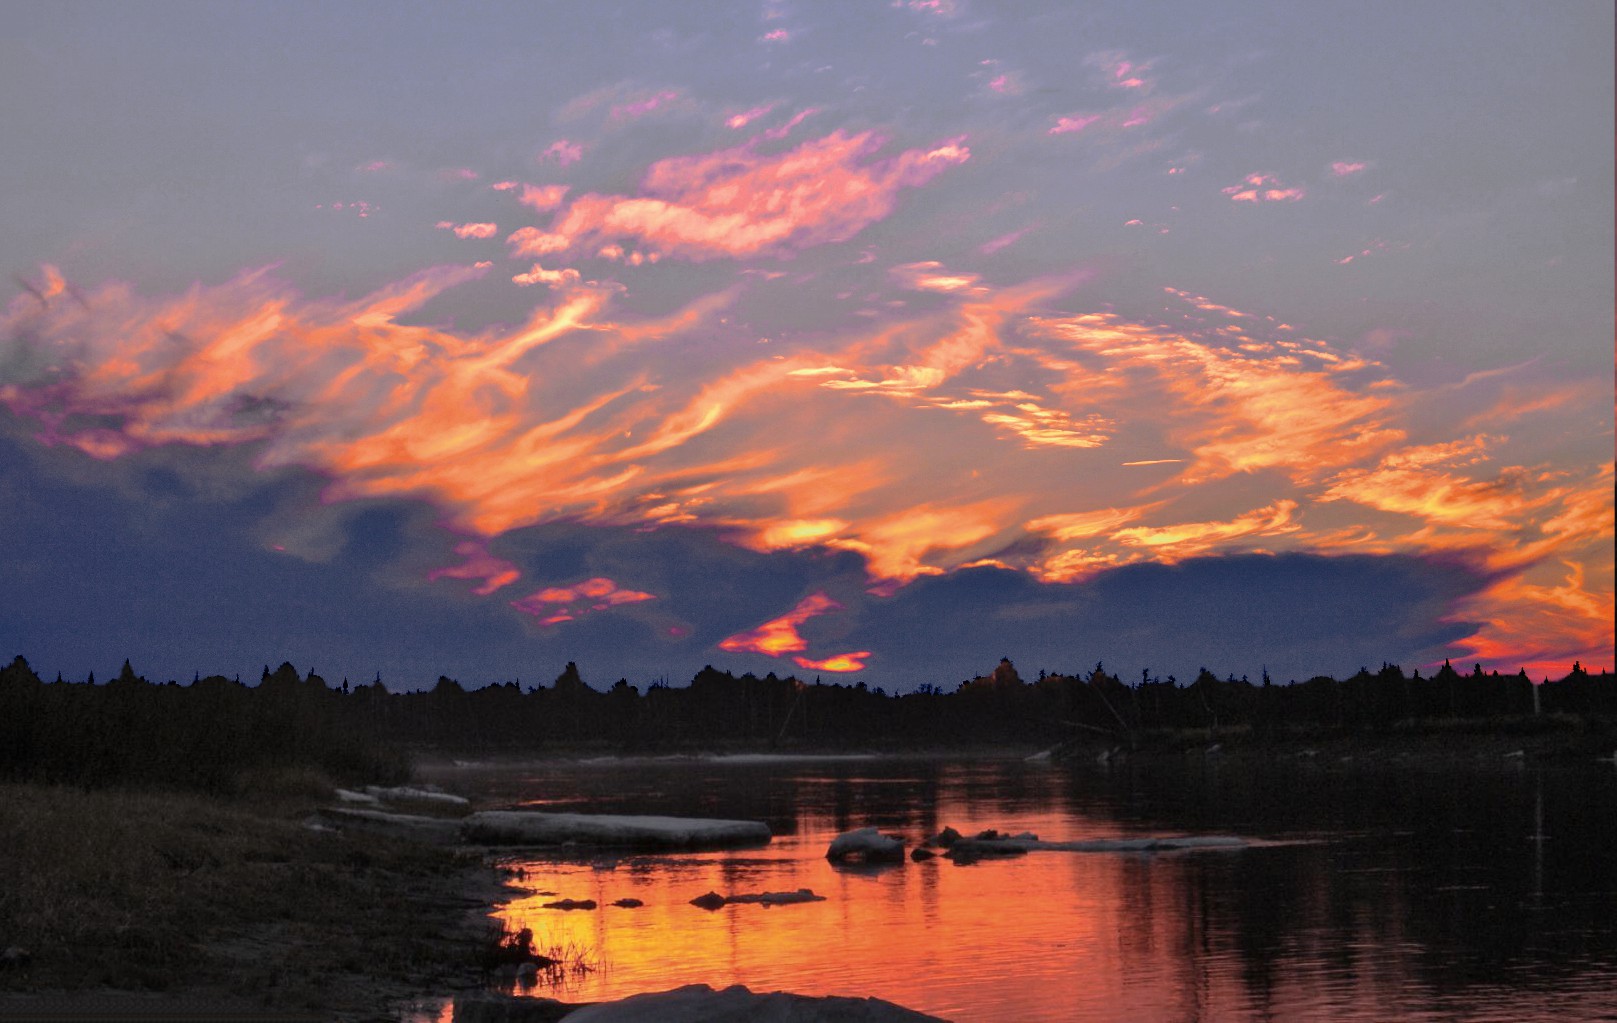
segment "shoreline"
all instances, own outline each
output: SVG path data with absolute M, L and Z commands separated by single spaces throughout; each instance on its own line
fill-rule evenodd
M 316 802 L 304 799 L 241 802 L 172 792 L 96 792 L 12 783 L 0 786 L 0 826 L 27 839 L 0 853 L 7 876 L 22 879 L 0 897 L 0 946 L 23 950 L 27 961 L 0 968 L 0 1016 L 97 1012 L 200 1018 L 210 1012 L 356 1022 L 398 1018 L 409 1010 L 487 986 L 476 955 L 494 928 L 489 911 L 510 892 L 483 851 L 424 844 L 367 833 L 315 830 L 311 825 Z
M 225 1013 L 361 1023 L 431 1016 L 448 998 L 497 988 L 476 959 L 497 929 L 490 912 L 514 893 L 497 868 L 498 850 L 431 844 L 355 830 L 320 829 L 318 811 L 332 803 L 329 792 L 305 781 L 304 789 L 235 799 L 169 791 L 80 789 L 24 783 L 0 783 L 0 830 L 24 839 L 0 851 L 0 871 L 15 881 L 0 893 L 0 949 L 22 949 L 28 961 L 0 966 L 0 1016 L 119 1012 L 178 1018 Z M 1068 760 L 1050 764 L 1052 770 L 1096 771 L 1188 764 L 1199 770 L 1283 764 L 1305 771 L 1452 770 L 1462 772 L 1616 766 L 1609 727 L 1571 728 L 1540 722 L 1529 728 L 1274 736 L 1261 743 L 1249 735 L 1185 730 L 1127 751 L 1123 737 L 1087 736 L 1067 746 Z M 456 766 L 453 750 L 417 751 L 417 775 L 455 788 L 454 775 L 533 762 L 733 761 L 737 764 L 856 757 L 1026 760 L 1041 751 L 1025 745 L 957 750 L 743 750 L 608 755 L 596 745 L 565 749 L 478 751 L 478 764 Z M 451 813 L 498 806 L 496 798 Z M 430 806 L 409 805 L 410 813 L 436 813 Z

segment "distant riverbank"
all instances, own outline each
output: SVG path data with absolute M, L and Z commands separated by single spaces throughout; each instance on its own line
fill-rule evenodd
M 1191 757 L 1253 761 L 1276 760 L 1362 768 L 1417 766 L 1484 769 L 1535 764 L 1576 764 L 1608 759 L 1617 753 L 1617 723 L 1601 717 L 1559 714 L 1500 718 L 1490 720 L 1458 719 L 1403 723 L 1384 729 L 1287 728 L 1261 731 L 1245 726 L 1221 729 L 1177 729 L 1108 734 L 1086 733 L 1047 751 L 1054 761 L 1087 762 L 1117 764 L 1132 758 Z

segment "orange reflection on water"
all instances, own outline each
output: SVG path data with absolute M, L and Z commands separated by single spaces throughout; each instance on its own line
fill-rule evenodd
M 1184 902 L 1182 875 L 1194 857 L 1048 853 L 963 867 L 946 860 L 856 869 L 832 867 L 822 855 L 838 828 L 828 816 L 803 816 L 795 833 L 761 849 L 674 856 L 607 858 L 585 863 L 523 862 L 532 893 L 501 907 L 497 916 L 510 928 L 532 927 L 539 944 L 586 950 L 601 966 L 534 993 L 578 1001 L 608 999 L 695 983 L 821 995 L 874 996 L 956 1020 L 1114 1018 L 1170 1020 L 1245 1004 L 1240 978 L 1209 976 L 1189 958 L 1203 939 L 1193 906 Z M 1053 837 L 1116 835 L 1113 826 L 1054 813 L 1020 815 L 1013 821 L 973 821 L 964 803 L 945 807 L 939 816 L 964 828 L 992 824 Z M 708 912 L 689 903 L 709 890 L 728 895 L 810 888 L 826 901 L 770 907 L 743 903 Z M 598 910 L 567 911 L 543 907 L 560 899 L 595 900 Z M 899 828 L 913 847 L 927 828 Z M 645 903 L 636 909 L 611 905 L 625 897 Z

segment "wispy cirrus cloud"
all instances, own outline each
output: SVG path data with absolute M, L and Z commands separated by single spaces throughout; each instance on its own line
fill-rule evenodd
M 945 169 L 969 159 L 970 151 L 957 139 L 928 150 L 913 149 L 885 159 L 875 157 L 885 140 L 871 131 L 851 135 L 838 131 L 780 154 L 760 154 L 752 144 L 699 156 L 670 158 L 651 165 L 636 196 L 586 194 L 573 200 L 547 230 L 523 227 L 508 238 L 512 255 L 541 257 L 583 246 L 627 241 L 652 253 L 696 260 L 785 253 L 795 249 L 845 240 L 893 211 L 900 190 L 921 185 Z
M 644 97 L 620 104 L 613 105 L 610 109 L 609 116 L 612 121 L 628 121 L 637 119 L 669 105 L 679 98 L 678 90 L 664 89 Z

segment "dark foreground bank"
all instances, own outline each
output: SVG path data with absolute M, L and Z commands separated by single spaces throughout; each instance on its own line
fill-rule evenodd
M 309 815 L 321 800 L 284 792 L 228 800 L 168 792 L 75 789 L 10 783 L 0 788 L 0 877 L 0 946 L 9 951 L 0 972 L 0 1018 L 27 1012 L 137 1011 L 158 1018 L 205 1009 L 337 1020 L 393 1019 L 411 998 L 444 996 L 481 984 L 477 953 L 488 937 L 487 909 L 501 896 L 497 877 L 478 854 L 376 836 L 315 829 Z

